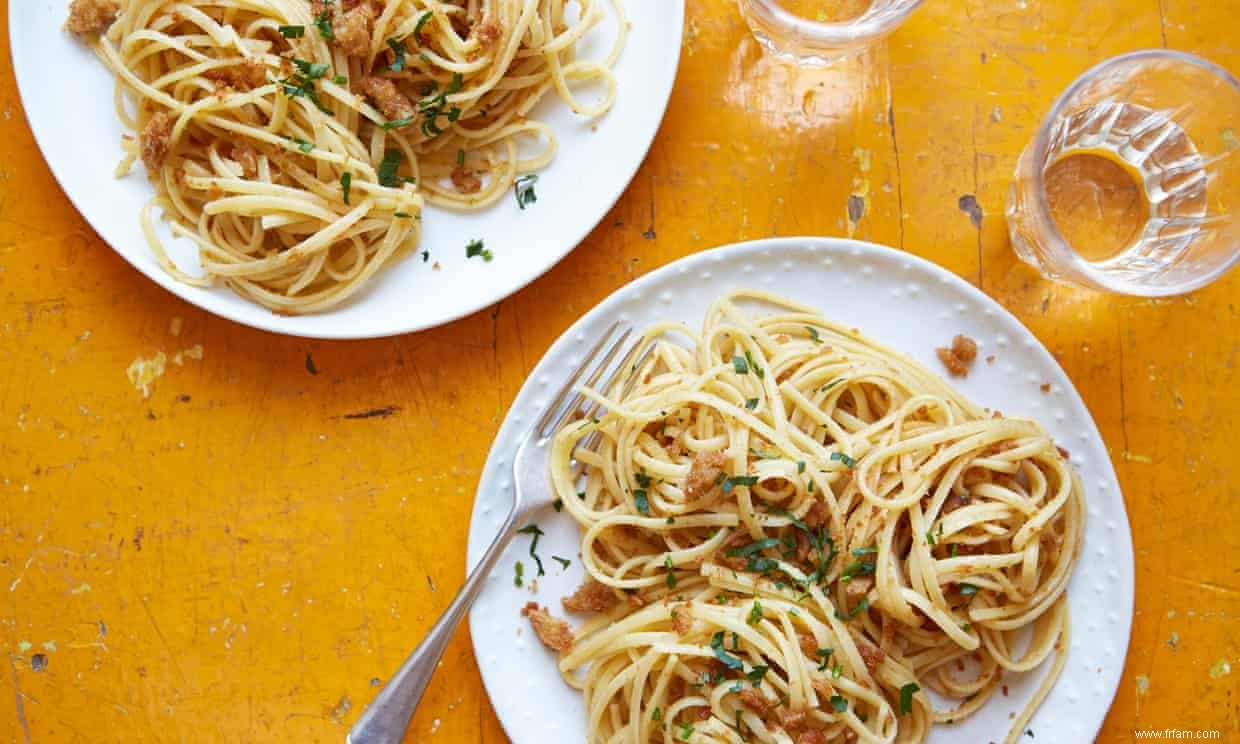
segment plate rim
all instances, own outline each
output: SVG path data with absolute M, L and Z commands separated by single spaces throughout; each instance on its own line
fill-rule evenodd
M 114 246 L 112 241 L 101 232 L 77 198 L 66 185 L 67 163 L 58 168 L 50 149 L 51 134 L 35 127 L 31 104 L 37 96 L 33 59 L 25 57 L 26 41 L 16 39 L 19 19 L 26 18 L 24 14 L 45 12 L 32 0 L 9 2 L 8 23 L 9 54 L 22 115 L 44 162 L 61 192 L 98 238 L 114 253 L 148 279 L 183 301 L 223 319 L 254 329 L 289 337 L 328 340 L 364 340 L 396 337 L 446 325 L 473 314 L 513 296 L 549 272 L 580 246 L 602 222 L 629 188 L 641 167 L 646 161 L 666 117 L 680 69 L 687 0 L 659 0 L 672 12 L 674 29 L 668 29 L 677 42 L 661 89 L 655 89 L 659 115 L 652 118 L 649 131 L 642 134 L 641 156 L 622 168 L 623 178 L 616 178 L 614 193 L 604 197 L 605 208 L 575 237 L 565 240 L 563 249 L 548 257 L 547 264 L 494 296 L 470 301 L 440 318 L 429 322 L 394 322 L 391 327 L 360 332 L 319 330 L 311 322 L 305 329 L 287 326 L 288 317 L 279 315 L 255 304 L 249 303 L 265 312 L 252 316 L 242 309 L 247 306 L 229 303 L 225 298 L 178 281 L 154 263 L 144 264 Z
M 1123 595 L 1123 652 L 1119 668 L 1114 670 L 1105 712 L 1094 727 L 1092 738 L 1097 737 L 1117 696 L 1129 655 L 1135 608 L 1135 545 L 1123 490 L 1102 434 L 1092 413 L 1069 376 L 1039 337 L 1001 303 L 953 272 L 921 256 L 882 244 L 848 238 L 825 236 L 781 236 L 755 239 L 721 245 L 681 257 L 657 268 L 617 288 L 584 312 L 561 333 L 531 368 L 500 424 L 479 476 L 478 491 L 486 480 L 497 479 L 503 484 L 507 477 L 497 469 L 511 461 L 519 431 L 504 431 L 515 423 L 513 415 L 522 397 L 533 394 L 540 367 L 551 357 L 563 352 L 603 308 L 619 303 L 631 293 L 639 293 L 673 273 L 688 273 L 696 264 L 708 265 L 747 254 L 756 259 L 776 260 L 780 251 L 789 248 L 806 248 L 855 256 L 874 254 L 896 255 L 993 311 L 999 319 L 1015 324 L 1034 342 L 1033 352 L 1041 354 L 1068 383 L 1064 388 L 1092 426 L 1091 437 L 1107 456 L 1097 465 L 1104 471 L 1099 474 L 1113 484 L 1125 539 L 1120 542 L 1128 560 L 1124 561 L 1125 585 L 1133 589 Z M 476 625 L 477 615 L 471 612 L 469 618 L 470 643 L 489 704 L 509 740 L 515 741 L 509 726 L 494 703 L 494 691 L 503 688 L 500 680 L 490 678 L 496 673 L 481 662 L 482 652 L 478 645 L 484 629 Z M 471 506 L 466 551 L 466 570 L 471 571 L 478 563 L 493 537 L 490 533 L 480 534 L 478 528 L 480 499 L 476 496 Z M 539 406 L 530 411 L 535 414 L 542 412 Z

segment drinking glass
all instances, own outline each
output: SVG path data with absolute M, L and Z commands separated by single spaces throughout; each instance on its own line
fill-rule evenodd
M 1240 258 L 1240 224 L 1235 213 L 1240 193 L 1240 86 L 1231 74 L 1209 61 L 1179 51 L 1153 50 L 1130 53 L 1102 62 L 1078 78 L 1057 100 L 1019 160 L 1005 211 L 1013 246 L 1019 257 L 1050 278 L 1098 290 L 1141 296 L 1168 296 L 1192 291 L 1221 276 Z
M 800 64 L 815 66 L 826 65 L 866 50 L 895 30 L 921 4 L 922 0 L 738 0 L 740 11 L 760 44 L 777 57 Z

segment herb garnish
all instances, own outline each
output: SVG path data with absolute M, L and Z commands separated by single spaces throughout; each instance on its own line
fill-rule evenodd
M 901 715 L 912 713 L 912 698 L 914 694 L 920 690 L 920 686 L 912 681 L 902 686 L 900 690 L 900 705 L 899 709 Z
M 809 326 L 805 326 L 810 335 L 811 340 L 817 343 L 821 343 L 819 332 L 816 328 Z
M 856 460 L 847 454 L 840 452 L 832 452 L 829 459 L 833 461 L 841 461 L 847 468 L 852 468 L 856 465 Z
M 406 67 L 406 48 L 403 41 L 400 41 L 394 38 L 388 38 L 385 43 L 393 52 L 394 58 L 390 67 L 391 71 L 400 72 Z
M 466 258 L 481 257 L 484 261 L 489 262 L 493 260 L 493 254 L 490 250 L 485 248 L 484 243 L 481 239 L 470 240 L 466 247 Z
M 833 653 L 833 649 L 823 649 L 821 648 L 816 651 L 817 656 L 821 657 L 822 661 L 818 668 L 818 671 L 826 672 L 828 669 L 828 665 L 830 658 Z
M 558 556 L 553 555 L 552 559 L 560 563 L 563 569 L 567 570 L 571 564 L 571 560 Z
M 726 478 L 723 482 L 722 487 L 722 492 L 726 494 L 730 493 L 734 487 L 739 485 L 746 486 L 754 486 L 759 480 L 757 476 L 735 476 Z
M 323 11 L 312 21 L 318 30 L 321 37 L 328 40 L 335 40 L 334 30 L 332 25 L 329 8 L 325 7 Z
M 763 619 L 763 610 L 759 601 L 755 599 L 747 618 L 747 625 L 755 625 Z
M 515 565 L 515 570 L 514 585 L 517 587 L 523 587 L 523 577 L 524 567 L 521 561 L 517 561 Z
M 514 191 L 516 200 L 518 205 L 521 210 L 525 210 L 526 207 L 537 202 L 537 196 L 535 190 L 535 185 L 538 180 L 538 176 L 533 174 L 528 174 L 517 178 L 514 184 Z
M 967 583 L 958 583 L 958 589 L 959 593 L 964 596 L 970 596 L 974 595 L 979 591 L 979 587 L 975 585 Z
M 325 113 L 333 113 L 323 105 L 319 98 L 315 81 L 323 78 L 330 69 L 328 64 L 295 59 L 291 61 L 297 70 L 287 78 L 278 81 L 286 95 L 290 98 L 304 97 L 309 100 L 319 109 Z
M 279 33 L 285 38 L 294 39 L 303 37 L 305 32 L 305 27 L 300 25 L 283 25 L 278 27 Z
M 748 365 L 745 358 L 741 356 L 733 356 L 732 361 L 733 366 L 736 373 L 741 375 L 748 374 L 749 370 Z
M 343 200 L 345 205 L 350 205 L 350 196 L 352 180 L 352 175 L 350 172 L 346 172 L 341 175 L 340 180 L 343 193 Z
M 759 398 L 749 398 L 746 402 L 744 407 L 748 410 L 755 410 L 759 402 Z
M 839 695 L 833 695 L 830 699 L 830 704 L 835 711 L 841 713 L 845 712 L 848 708 L 848 703 L 847 699 Z
M 759 687 L 765 676 L 769 670 L 769 667 L 764 665 L 755 665 L 752 670 L 745 674 L 747 678 L 755 688 Z
M 643 515 L 649 515 L 649 505 L 648 492 L 642 488 L 632 491 L 637 511 Z
M 377 172 L 379 183 L 384 186 L 389 187 L 398 187 L 403 180 L 397 176 L 398 170 L 404 159 L 403 153 L 398 150 L 389 150 L 385 152 L 383 161 L 381 162 Z
M 433 16 L 433 11 L 426 11 L 419 19 L 413 30 L 412 35 L 415 40 L 415 43 L 420 43 L 422 31 L 427 22 L 429 22 Z
M 743 668 L 743 661 L 739 658 L 731 655 L 724 649 L 724 631 L 718 631 L 712 637 L 710 646 L 718 660 L 728 668 L 736 670 Z
M 862 598 L 860 602 L 845 616 L 840 615 L 837 609 L 834 613 L 836 619 L 843 621 L 849 621 L 854 618 L 860 613 L 869 609 L 868 598 Z
M 529 555 L 535 560 L 539 576 L 545 576 L 543 564 L 539 556 L 535 552 L 540 538 L 545 534 L 536 524 L 530 524 L 518 530 L 518 534 L 528 534 L 533 536 L 529 548 Z

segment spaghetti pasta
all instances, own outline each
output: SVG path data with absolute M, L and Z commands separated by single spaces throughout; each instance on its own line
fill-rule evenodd
M 577 59 L 575 47 L 606 13 L 596 0 L 73 0 L 68 29 L 84 36 L 117 79 L 116 109 L 126 127 L 138 135 L 125 138 L 121 176 L 141 158 L 157 192 L 141 216 L 145 235 L 161 267 L 181 281 L 206 287 L 218 279 L 243 296 L 285 315 L 329 310 L 356 294 L 381 268 L 418 246 L 423 204 L 461 210 L 476 210 L 498 201 L 522 176 L 542 169 L 555 158 L 557 140 L 551 126 L 530 117 L 532 108 L 551 90 L 582 117 L 598 117 L 610 109 L 617 93 L 612 69 L 623 47 L 627 26 L 619 0 L 615 0 L 619 34 L 604 60 Z M 158 212 L 170 222 L 172 232 L 197 244 L 203 275 L 188 274 L 171 261 L 155 228 Z M 579 101 L 574 89 L 594 81 L 606 90 L 596 105 Z
M 1069 628 L 1065 590 L 1080 547 L 1084 518 L 1082 482 L 1038 423 L 982 411 L 925 368 L 797 304 L 764 293 L 743 291 L 723 296 L 710 307 L 701 333 L 671 322 L 647 330 L 631 376 L 605 391 L 585 391 L 607 412 L 567 425 L 555 439 L 550 470 L 555 491 L 582 530 L 581 555 L 590 578 L 627 600 L 589 619 L 559 663 L 566 681 L 584 692 L 591 744 L 622 742 L 922 742 L 934 726 L 974 714 L 1002 685 L 1004 675 L 1030 672 L 1053 656 L 1040 687 L 1007 739 L 1014 741 L 1062 668 Z M 938 710 L 928 691 L 953 701 L 949 709 Z M 774 311 L 756 316 L 754 304 Z

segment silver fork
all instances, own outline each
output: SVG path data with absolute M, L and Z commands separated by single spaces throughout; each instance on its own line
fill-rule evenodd
M 534 512 L 551 504 L 553 495 L 548 480 L 550 444 L 556 432 L 579 412 L 587 399 L 573 390 L 588 371 L 594 369 L 584 386 L 596 389 L 617 356 L 621 359 L 601 385 L 602 390 L 610 390 L 622 377 L 627 366 L 636 370 L 650 350 L 639 359 L 632 360 L 637 343 L 620 355 L 633 331 L 618 322 L 611 326 L 573 373 L 541 417 L 522 437 L 513 463 L 514 503 L 499 532 L 452 602 L 424 639 L 389 680 L 352 727 L 346 738 L 346 744 L 398 744 L 404 737 L 411 719 L 453 634 L 480 592 L 487 577 L 522 523 Z M 582 412 L 585 418 L 595 415 L 601 407 L 593 401 Z M 581 444 L 585 448 L 592 448 L 598 437 L 592 435 Z

